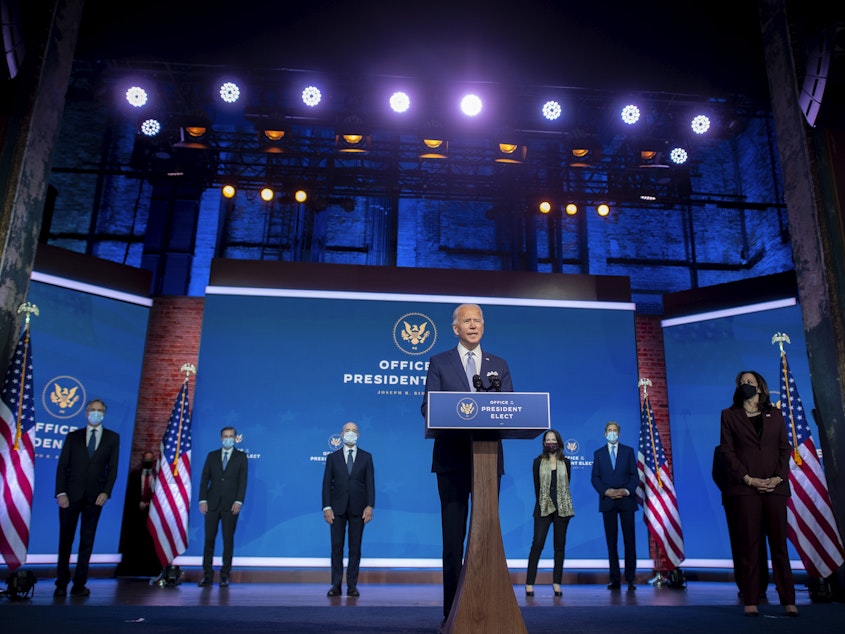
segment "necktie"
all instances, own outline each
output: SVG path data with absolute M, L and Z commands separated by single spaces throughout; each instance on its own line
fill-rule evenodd
M 616 462 L 616 446 L 615 444 L 611 446 L 611 460 L 612 466 L 615 470 Z
M 222 465 L 224 470 L 226 469 L 229 459 L 229 452 L 227 451 L 223 453 L 223 461 Z
M 473 384 L 473 377 L 478 374 L 475 363 L 474 358 L 474 353 L 470 351 L 467 354 L 466 372 L 469 386 L 471 391 L 474 389 Z
M 93 457 L 96 450 L 96 434 L 97 430 L 94 428 L 92 428 L 89 438 L 87 447 L 89 458 Z
M 347 469 L 349 474 L 351 474 L 353 467 L 354 462 L 353 461 L 353 452 L 354 451 L 350 450 L 347 453 Z
M 151 500 L 152 494 L 150 482 L 151 477 L 149 473 L 145 473 L 143 478 L 142 493 L 142 502 L 148 502 Z

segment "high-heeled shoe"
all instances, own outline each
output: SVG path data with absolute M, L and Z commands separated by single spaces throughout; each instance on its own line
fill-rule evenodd
M 525 593 L 526 597 L 534 597 L 534 594 L 533 585 L 531 590 L 528 589 L 528 586 L 526 586 Z
M 785 612 L 786 616 L 791 617 L 797 617 L 799 613 L 798 612 L 797 607 L 794 605 L 790 604 L 785 606 Z
M 562 597 L 562 592 L 560 588 L 559 584 L 553 584 L 553 588 L 554 596 L 558 597 Z
M 745 606 L 744 611 L 744 616 L 749 617 L 759 617 L 759 612 L 757 606 Z

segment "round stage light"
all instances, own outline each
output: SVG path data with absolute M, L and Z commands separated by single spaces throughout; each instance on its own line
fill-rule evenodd
M 275 195 L 273 189 L 269 187 L 263 187 L 260 191 L 260 196 L 263 201 L 268 202 L 272 201 Z
M 546 200 L 544 200 L 539 203 L 538 208 L 542 214 L 546 214 L 550 213 L 552 206 L 550 202 Z
M 609 215 L 610 211 L 609 205 L 602 203 L 597 206 L 596 210 L 598 215 L 602 217 L 606 217 Z
M 227 184 L 222 187 L 221 192 L 224 198 L 231 199 L 235 196 L 236 192 L 236 188 L 231 184 Z
M 321 100 L 321 92 L 316 86 L 308 86 L 303 91 L 301 96 L 303 102 L 306 106 L 313 107 L 317 106 Z
M 669 155 L 672 162 L 678 165 L 684 164 L 688 159 L 688 153 L 684 148 L 680 147 L 675 147 L 670 151 Z
M 299 203 L 302 203 L 306 201 L 308 197 L 306 192 L 305 191 L 300 189 L 296 191 L 294 195 L 294 199 Z
M 126 91 L 125 96 L 128 103 L 134 107 L 140 108 L 148 103 L 148 95 L 145 89 L 138 86 L 132 86 Z
M 161 131 L 161 125 L 159 121 L 155 119 L 147 119 L 141 123 L 140 129 L 142 133 L 146 136 L 150 137 L 155 136 Z
M 692 119 L 691 124 L 691 128 L 693 132 L 700 135 L 705 133 L 709 130 L 711 122 L 709 118 L 705 115 L 697 115 Z
M 225 82 L 220 86 L 219 93 L 222 100 L 227 103 L 236 103 L 240 96 L 240 88 L 233 82 Z
M 482 101 L 477 95 L 469 94 L 462 98 L 460 107 L 462 112 L 467 116 L 473 117 L 479 115 L 482 109 Z
M 623 122 L 629 125 L 633 125 L 639 120 L 640 116 L 640 110 L 636 105 L 630 104 L 624 107 L 621 112 L 621 117 Z
M 545 103 L 542 108 L 542 113 L 544 117 L 548 120 L 552 121 L 557 119 L 561 116 L 562 112 L 562 107 L 557 101 L 551 100 Z
M 578 211 L 578 206 L 574 203 L 568 203 L 565 208 L 567 215 L 572 216 L 576 215 Z
M 406 93 L 399 91 L 392 94 L 389 100 L 389 103 L 392 110 L 398 113 L 405 113 L 410 107 L 410 98 Z

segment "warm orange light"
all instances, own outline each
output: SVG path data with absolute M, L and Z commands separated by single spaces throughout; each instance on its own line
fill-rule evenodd
M 577 205 L 573 203 L 570 203 L 566 205 L 565 210 L 567 214 L 568 215 L 572 216 L 576 214 L 577 214 L 578 209 Z
M 265 187 L 260 190 L 260 196 L 263 201 L 268 202 L 272 201 L 274 197 L 274 191 L 269 187 Z
M 206 127 L 198 126 L 188 126 L 190 127 L 185 127 L 185 131 L 191 136 L 195 138 L 201 137 L 206 133 L 207 129 Z
M 230 199 L 234 197 L 236 193 L 236 190 L 234 186 L 230 184 L 222 186 L 221 192 L 224 198 Z
M 504 143 L 500 143 L 498 147 L 501 152 L 505 154 L 511 154 L 515 152 L 518 146 L 517 144 Z
M 353 145 L 360 143 L 363 138 L 363 135 L 357 134 L 346 134 L 342 137 L 348 144 Z
M 550 213 L 552 207 L 550 202 L 543 200 L 545 201 L 541 201 L 538 207 L 540 212 L 543 214 L 547 214 Z
M 263 132 L 265 137 L 270 141 L 277 142 L 281 140 L 285 135 L 285 130 L 264 130 Z
M 424 145 L 430 149 L 437 149 L 441 147 L 444 141 L 440 139 L 424 139 L 423 141 Z
M 302 203 L 306 201 L 308 197 L 306 192 L 305 191 L 300 189 L 295 192 L 294 197 L 294 198 L 298 203 Z
M 645 151 L 645 150 L 640 152 L 641 159 L 644 161 L 649 161 L 654 159 L 657 153 L 656 151 Z
M 583 158 L 589 154 L 589 150 L 587 149 L 575 149 L 575 148 L 571 150 L 571 152 L 572 156 L 576 158 Z
M 606 204 L 602 203 L 597 206 L 597 212 L 599 216 L 604 217 L 608 216 L 610 212 L 610 207 Z

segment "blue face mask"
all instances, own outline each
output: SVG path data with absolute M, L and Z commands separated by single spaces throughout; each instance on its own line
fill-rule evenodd
M 99 425 L 103 421 L 104 417 L 104 413 L 100 411 L 95 410 L 88 412 L 87 418 L 88 422 L 94 425 Z
M 354 446 L 357 442 L 358 435 L 355 432 L 350 431 L 343 433 L 343 440 L 346 445 Z
M 607 440 L 611 443 L 616 443 L 618 440 L 619 436 L 617 432 L 613 431 L 609 431 L 606 435 Z
M 235 439 L 233 438 L 226 438 L 222 439 L 222 444 L 223 448 L 227 449 L 231 449 L 234 445 L 235 443 Z

